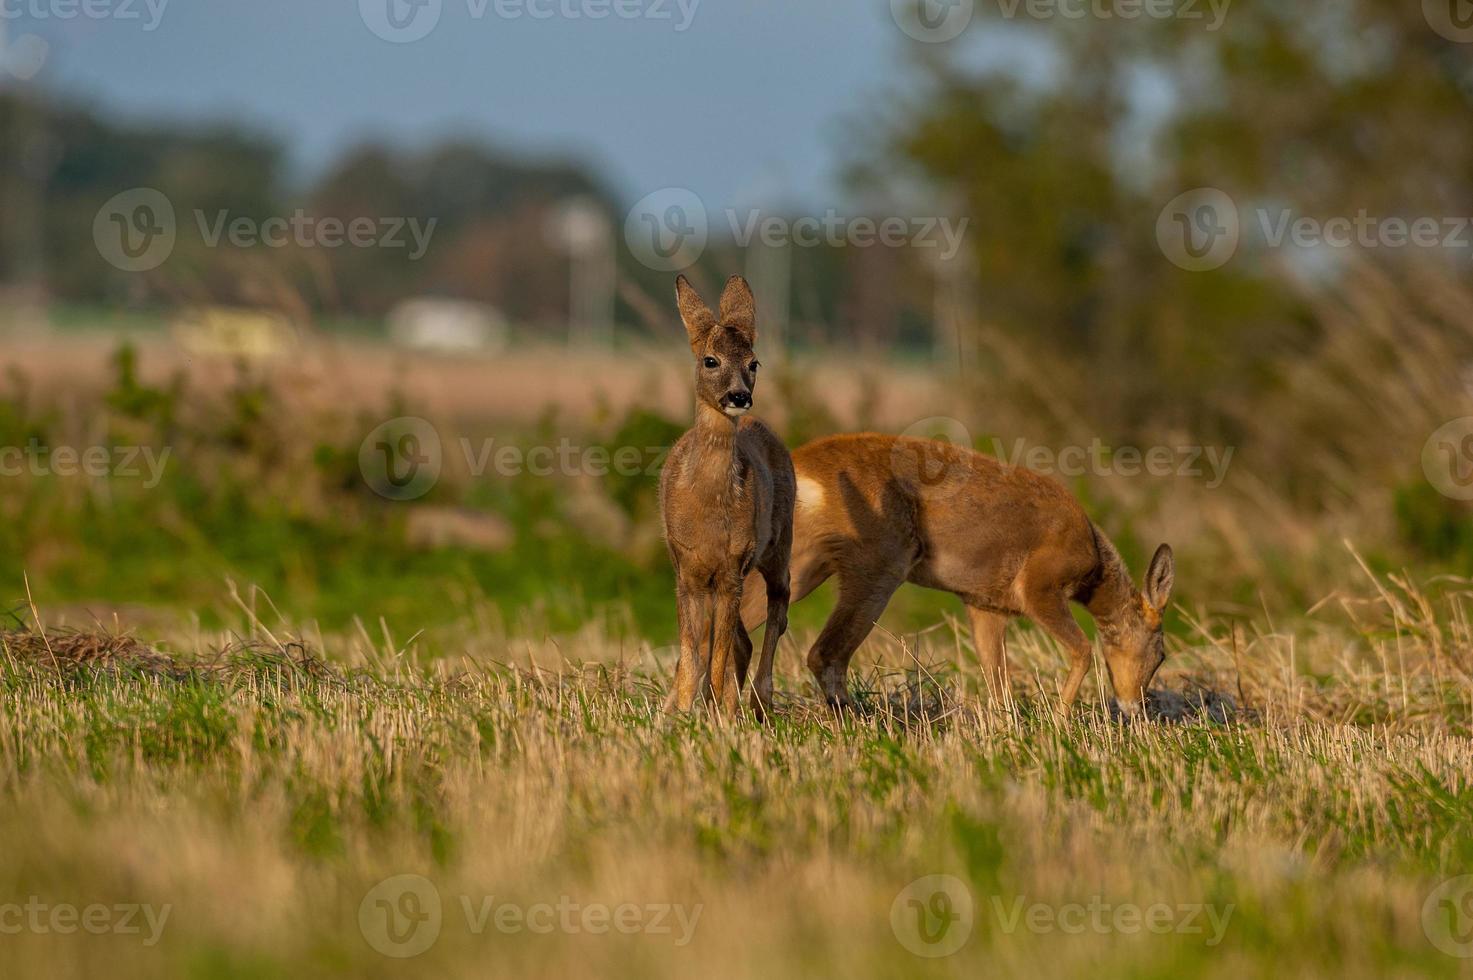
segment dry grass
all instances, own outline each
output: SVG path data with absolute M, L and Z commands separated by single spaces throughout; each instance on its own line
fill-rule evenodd
M 1014 701 L 998 709 L 978 698 L 966 638 L 944 629 L 900 638 L 877 631 L 859 655 L 862 716 L 834 720 L 795 673 L 800 636 L 780 654 L 781 712 L 772 726 L 661 714 L 670 651 L 609 643 L 595 625 L 577 635 L 528 640 L 473 627 L 401 644 L 365 631 L 304 639 L 253 620 L 215 642 L 181 627 L 149 646 L 127 636 L 7 632 L 0 713 L 0 901 L 171 907 L 156 936 L 23 931 L 5 938 L 6 976 L 432 976 L 541 975 L 889 976 L 913 972 L 1076 975 L 1283 974 L 1358 976 L 1453 974 L 1460 963 L 1432 945 L 1440 919 L 1423 911 L 1433 887 L 1473 864 L 1468 618 L 1460 583 L 1434 597 L 1378 581 L 1379 590 L 1322 610 L 1290 632 L 1208 621 L 1193 642 L 1176 642 L 1156 699 L 1180 724 L 1118 724 L 1094 703 L 1065 723 L 1049 709 L 1062 662 L 1050 643 L 1029 630 L 1013 636 Z M 890 911 L 906 931 L 909 883 L 932 873 L 956 876 L 974 903 L 968 942 L 951 958 L 921 959 L 897 938 Z M 435 942 L 408 961 L 384 956 L 386 910 L 416 911 L 398 875 L 421 875 L 441 901 Z M 590 933 L 583 908 L 678 904 L 663 922 L 672 932 Z M 496 909 L 547 903 L 558 918 L 548 933 L 512 928 Z M 1131 909 L 1169 908 L 1168 932 L 1131 929 Z

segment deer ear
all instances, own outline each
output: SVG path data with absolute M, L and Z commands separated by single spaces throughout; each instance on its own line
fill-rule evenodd
M 684 275 L 679 275 L 676 281 L 676 291 L 677 305 L 681 319 L 686 329 L 692 350 L 697 352 L 706 334 L 716 325 L 714 316 Z
M 1157 550 L 1150 564 L 1145 577 L 1145 595 L 1148 601 L 1158 612 L 1164 612 L 1174 586 L 1174 558 L 1172 550 L 1168 544 L 1162 544 Z
M 745 336 L 749 344 L 754 344 L 756 338 L 755 315 L 755 301 L 749 285 L 743 277 L 734 274 L 727 282 L 720 301 L 720 321 L 725 325 L 735 328 Z

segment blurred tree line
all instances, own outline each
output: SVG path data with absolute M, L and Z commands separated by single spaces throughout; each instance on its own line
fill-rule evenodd
M 1030 17 L 1027 3 L 1008 19 L 997 5 L 982 3 L 968 32 L 948 44 L 914 44 L 914 84 L 886 109 L 884 123 L 853 169 L 859 186 L 914 182 L 934 188 L 972 219 L 968 242 L 977 320 L 1046 359 L 1073 412 L 1134 431 L 1146 420 L 1175 422 L 1206 435 L 1233 426 L 1233 417 L 1294 383 L 1294 358 L 1325 344 L 1325 298 L 1345 294 L 1362 260 L 1372 260 L 1401 284 L 1415 265 L 1466 280 L 1469 247 L 1380 249 L 1356 254 L 1266 247 L 1260 215 L 1297 217 L 1466 218 L 1473 214 L 1473 49 L 1434 28 L 1427 4 L 1397 0 L 1289 3 L 1237 0 L 1215 31 L 1206 3 L 1175 5 L 1204 17 Z M 1157 218 L 1174 196 L 1206 185 L 1230 195 L 1242 218 L 1239 252 L 1219 269 L 1189 272 L 1167 260 L 1157 240 Z M 979 58 L 973 43 L 991 35 L 993 56 Z
M 216 127 L 124 124 L 35 93 L 0 88 L 0 284 L 22 284 L 55 301 L 121 308 L 164 309 L 188 305 L 242 305 L 276 310 L 304 323 L 320 318 L 378 320 L 398 302 L 425 294 L 488 303 L 516 323 L 559 339 L 568 336 L 571 256 L 556 227 L 567 203 L 576 200 L 604 215 L 607 240 L 618 269 L 613 318 L 620 324 L 663 333 L 671 327 L 670 273 L 649 269 L 630 253 L 622 235 L 626 207 L 594 173 L 572 162 L 523 159 L 471 141 L 449 140 L 419 151 L 369 144 L 352 149 L 305 187 L 291 182 L 285 149 L 266 135 L 223 122 Z M 836 329 L 879 346 L 927 335 L 923 318 L 915 309 L 902 316 L 892 284 L 909 258 L 896 249 L 856 249 L 823 245 L 787 250 L 792 268 L 791 312 L 814 340 Z M 428 249 L 418 257 L 412 248 L 239 247 L 218 232 L 234 220 L 292 219 L 299 211 L 312 219 L 434 221 Z M 137 187 L 159 190 L 173 205 L 178 236 L 166 264 L 144 272 L 124 272 L 109 264 L 93 243 L 93 219 L 114 195 Z M 709 290 L 745 267 L 744 252 L 731 238 L 729 218 L 712 204 L 710 244 L 691 274 Z
M 398 300 L 424 292 L 492 303 L 517 318 L 533 321 L 565 317 L 567 276 L 557 244 L 545 230 L 552 207 L 571 196 L 590 198 L 613 210 L 612 199 L 595 178 L 572 164 L 521 160 L 479 145 L 450 141 L 416 153 L 365 145 L 350 152 L 306 188 L 287 181 L 284 150 L 267 136 L 236 127 L 117 125 L 85 109 L 0 91 L 0 194 L 5 220 L 0 223 L 0 281 L 40 282 L 52 298 L 83 303 L 133 304 L 232 303 L 263 306 L 294 314 L 377 317 Z M 221 215 L 255 221 L 293 216 L 300 210 L 313 219 L 435 219 L 429 250 L 414 258 L 412 248 L 299 247 L 293 234 L 281 248 L 235 247 L 225 235 L 214 246 L 198 226 L 202 220 L 213 235 Z M 138 275 L 108 265 L 93 243 L 93 218 L 113 195 L 139 186 L 157 189 L 173 203 L 179 234 L 166 265 Z
M 851 188 L 873 216 L 947 215 L 968 220 L 963 267 L 942 269 L 926 249 L 831 247 L 787 248 L 788 308 L 798 339 L 948 347 L 946 308 L 1011 343 L 1055 354 L 1075 414 L 1129 424 L 1160 415 L 1199 429 L 1230 414 L 1201 395 L 1228 380 L 1242 394 L 1286 384 L 1282 354 L 1313 348 L 1326 320 L 1315 308 L 1355 263 L 1263 247 L 1255 208 L 1316 217 L 1473 215 L 1473 48 L 1435 31 L 1422 4 L 1372 0 L 1287 5 L 1236 0 L 1218 25 L 1204 3 L 1182 3 L 1203 17 L 1028 17 L 1031 7 L 982 4 L 968 33 L 947 44 L 916 44 L 910 84 L 846 131 L 869 134 L 852 152 Z M 669 275 L 649 270 L 627 253 L 621 233 L 626 205 L 594 173 L 572 163 L 520 159 L 477 144 L 453 141 L 414 152 L 369 145 L 350 152 L 307 187 L 287 181 L 282 148 L 266 136 L 236 128 L 123 125 L 15 90 L 0 97 L 0 280 L 40 282 L 60 300 L 116 304 L 242 303 L 282 308 L 302 316 L 379 317 L 398 300 L 425 293 L 490 302 L 518 323 L 567 324 L 570 260 L 549 228 L 558 207 L 572 197 L 591 201 L 606 214 L 617 250 L 619 322 L 667 327 Z M 264 219 L 300 209 L 316 216 L 435 219 L 433 245 L 418 262 L 403 249 L 208 249 L 193 226 L 196 212 Z M 163 268 L 139 276 L 110 268 L 91 243 L 93 216 L 113 193 L 136 186 L 156 187 L 176 203 L 181 232 L 174 256 Z M 1162 206 L 1182 192 L 1203 185 L 1227 192 L 1244 215 L 1239 253 L 1220 269 L 1191 273 L 1166 260 L 1155 234 Z M 692 275 L 708 288 L 748 266 L 748 255 L 721 236 L 724 216 L 711 214 L 713 241 Z M 1425 249 L 1375 255 L 1387 264 L 1426 262 Z M 1469 255 L 1441 249 L 1436 261 L 1463 269 Z M 974 41 L 997 42 L 980 57 Z

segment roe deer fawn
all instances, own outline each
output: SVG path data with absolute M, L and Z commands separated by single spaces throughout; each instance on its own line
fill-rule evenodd
M 1070 600 L 1086 606 L 1096 622 L 1114 695 L 1123 713 L 1138 714 L 1146 689 L 1165 655 L 1161 621 L 1174 583 L 1174 559 L 1167 544 L 1157 550 L 1146 573 L 1144 593 L 1137 591 L 1119 554 L 1072 494 L 1051 478 L 945 442 L 867 433 L 817 439 L 793 453 L 798 489 L 790 598 L 799 601 L 832 575 L 838 577 L 838 603 L 806 659 L 827 701 L 837 708 L 852 707 L 845 681 L 849 662 L 898 587 L 906 581 L 958 595 L 967 608 L 988 691 L 995 698 L 1007 690 L 1004 632 L 1009 618 L 1024 614 L 1056 638 L 1070 654 L 1071 667 L 1061 694 L 1065 712 L 1072 706 L 1091 664 L 1091 644 L 1070 613 Z M 761 591 L 749 584 L 743 619 L 749 627 L 761 621 Z
M 679 439 L 666 460 L 660 479 L 660 502 L 668 549 L 676 573 L 680 652 L 670 704 L 689 711 L 699 693 L 708 693 L 722 710 L 734 714 L 751 657 L 752 643 L 740 617 L 744 579 L 750 572 L 764 583 L 766 596 L 764 644 L 753 683 L 752 710 L 764 718 L 771 705 L 773 660 L 778 640 L 786 630 L 795 479 L 791 457 L 781 440 L 764 423 L 749 417 L 758 364 L 752 352 L 756 336 L 754 299 L 746 281 L 737 275 L 729 280 L 720 299 L 718 315 L 713 315 L 683 275 L 676 282 L 677 303 L 696 363 L 696 425 Z

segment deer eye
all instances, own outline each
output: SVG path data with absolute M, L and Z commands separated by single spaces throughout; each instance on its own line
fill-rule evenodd
M 703 365 L 708 369 L 714 369 L 719 367 L 719 361 L 714 357 L 708 356 L 704 358 Z
M 755 374 L 760 366 L 760 362 L 754 360 L 749 367 L 749 371 L 754 374 Z

